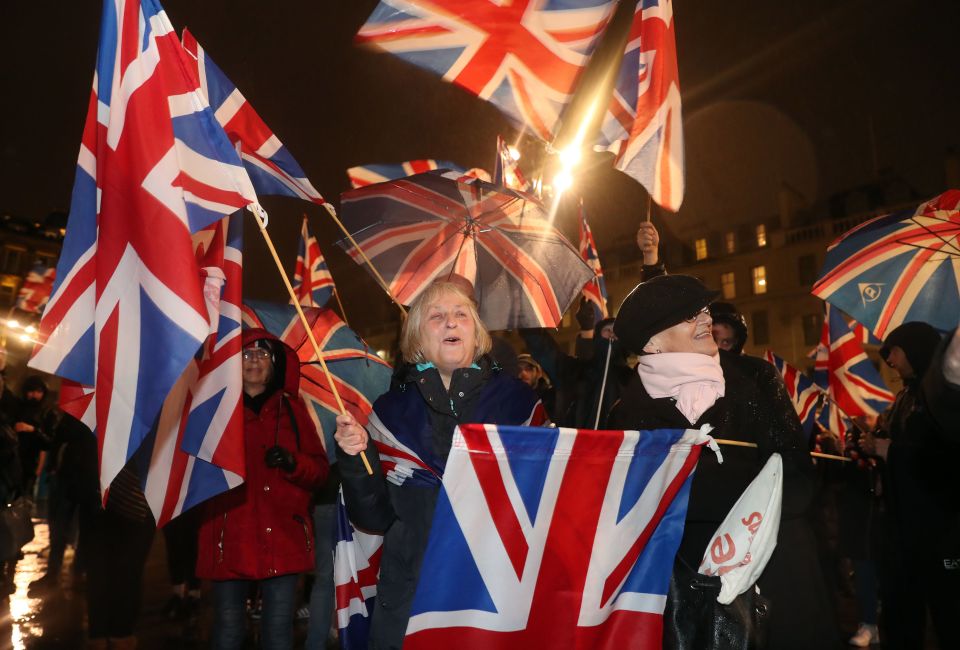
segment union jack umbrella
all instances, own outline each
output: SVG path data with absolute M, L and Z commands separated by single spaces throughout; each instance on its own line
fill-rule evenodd
M 390 388 L 391 367 L 367 347 L 364 341 L 340 320 L 332 310 L 304 307 L 303 311 L 324 354 L 324 360 L 333 377 L 338 392 L 347 410 L 362 424 L 366 425 L 374 400 Z M 331 463 L 336 461 L 333 437 L 336 427 L 335 418 L 340 412 L 327 378 L 321 367 L 294 306 L 257 301 L 245 301 L 242 317 L 244 327 L 258 327 L 271 332 L 296 351 L 300 360 L 300 393 L 321 437 Z
M 432 281 L 460 275 L 473 283 L 482 321 L 492 330 L 557 326 L 563 314 L 594 274 L 571 244 L 546 219 L 542 206 L 528 195 L 477 180 L 466 182 L 434 171 L 350 191 L 341 195 L 342 218 L 348 230 L 386 282 L 393 297 L 403 305 L 412 302 Z M 339 243 L 356 262 L 363 263 L 361 257 L 348 240 Z
M 916 208 L 878 217 L 863 224 L 845 234 L 829 246 L 820 279 L 814 285 L 812 293 L 839 308 L 868 327 L 880 340 L 903 322 L 924 321 L 943 331 L 955 329 L 960 319 L 960 190 L 950 190 Z
M 353 189 L 400 178 L 437 169 L 446 169 L 460 172 L 462 168 L 448 161 L 440 161 L 432 159 L 422 159 L 393 164 L 375 164 L 352 167 L 347 170 L 348 177 Z
M 586 65 L 599 37 L 609 21 L 616 4 L 613 0 L 515 0 L 511 2 L 492 2 L 488 0 L 381 0 L 357 35 L 356 41 L 382 49 L 414 65 L 428 70 L 490 102 L 520 126 L 528 128 L 543 140 L 550 141 L 563 110 L 572 97 L 579 74 Z

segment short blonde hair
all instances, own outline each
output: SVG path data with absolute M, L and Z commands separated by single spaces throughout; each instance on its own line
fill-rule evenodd
M 476 344 L 473 361 L 476 362 L 480 357 L 489 352 L 492 346 L 492 340 L 486 328 L 480 319 L 474 298 L 466 293 L 462 286 L 448 281 L 435 281 L 428 286 L 411 304 L 401 332 L 400 341 L 400 349 L 403 359 L 409 363 L 422 363 L 426 361 L 422 351 L 422 347 L 420 339 L 420 329 L 427 307 L 445 293 L 453 293 L 462 299 L 474 323 Z

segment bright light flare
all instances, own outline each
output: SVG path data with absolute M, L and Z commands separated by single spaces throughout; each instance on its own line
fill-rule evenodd
M 560 193 L 564 192 L 573 186 L 573 176 L 569 170 L 564 169 L 555 176 L 552 184 L 555 192 Z
M 508 146 L 508 154 L 510 158 L 514 161 L 519 161 L 521 157 L 521 153 L 517 148 L 513 146 Z
M 6 323 L 8 327 L 12 329 L 16 329 L 20 327 L 20 323 L 17 320 L 13 319 L 9 319 Z
M 562 165 L 568 169 L 575 167 L 579 164 L 582 158 L 582 153 L 579 147 L 574 145 L 571 145 L 560 152 L 559 157 Z
M 27 325 L 24 329 L 24 331 L 28 334 L 32 334 L 36 332 L 36 327 L 32 325 Z

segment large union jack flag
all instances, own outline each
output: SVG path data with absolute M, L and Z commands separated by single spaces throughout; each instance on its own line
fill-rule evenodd
M 325 200 L 309 181 L 301 167 L 282 143 L 256 112 L 246 99 L 203 49 L 188 30 L 184 30 L 182 38 L 183 48 L 189 53 L 191 65 L 216 116 L 231 141 L 237 146 L 244 165 L 259 194 L 287 196 L 303 199 L 318 204 L 324 204 Z
M 300 305 L 308 307 L 324 307 L 335 289 L 334 283 L 317 240 L 309 231 L 306 217 L 304 215 L 299 243 L 293 283 L 293 288 Z
M 462 425 L 455 437 L 447 463 L 404 643 L 404 648 L 507 648 L 530 647 L 587 648 L 659 647 L 662 636 L 662 618 L 673 562 L 682 534 L 691 477 L 702 447 L 710 437 L 696 430 L 601 431 Z
M 786 361 L 769 350 L 765 350 L 764 358 L 775 367 L 782 377 L 788 394 L 792 400 L 798 416 L 803 426 L 805 433 L 809 436 L 813 430 L 816 419 L 816 408 L 823 390 L 818 386 L 812 380 Z
M 579 224 L 579 250 L 581 256 L 590 268 L 594 271 L 595 277 L 588 281 L 583 290 L 583 294 L 593 305 L 597 321 L 607 318 L 609 314 L 607 304 L 608 295 L 595 241 L 586 218 L 586 214 L 581 197 L 580 201 Z
M 241 319 L 240 308 L 242 293 L 242 214 L 235 214 L 194 235 L 197 259 L 204 279 L 204 292 L 211 321 L 216 327 L 194 360 L 190 363 L 165 401 L 156 428 L 144 442 L 136 456 L 144 486 L 144 493 L 159 527 L 199 503 L 240 484 L 245 473 L 242 403 Z
M 598 38 L 609 21 L 616 3 L 612 0 L 516 0 L 512 2 L 492 2 L 488 0 L 382 0 L 357 35 L 357 41 L 381 48 L 414 65 L 431 71 L 492 103 L 516 123 L 531 130 L 543 140 L 550 141 L 561 114 L 573 94 L 578 76 L 587 63 Z
M 30 365 L 96 390 L 90 404 L 101 453 L 100 481 L 104 491 L 151 430 L 167 395 L 212 330 L 190 234 L 255 201 L 255 193 L 233 147 L 214 118 L 166 14 L 155 0 L 104 0 L 95 76 L 81 145 L 66 236 L 52 296 L 41 321 L 40 341 Z
M 684 156 L 680 93 L 674 19 L 671 0 L 644 0 L 637 5 L 627 44 L 611 102 L 602 125 L 599 144 L 616 154 L 615 167 L 641 183 L 658 205 L 675 212 L 680 208 L 684 192 Z
M 391 367 L 372 351 L 363 340 L 329 309 L 303 308 L 333 378 L 335 386 L 346 408 L 362 425 L 366 424 L 372 410 L 372 403 L 390 387 Z M 242 317 L 244 326 L 262 328 L 272 333 L 297 352 L 300 362 L 300 393 L 321 437 L 331 463 L 336 461 L 333 434 L 336 429 L 335 417 L 340 411 L 331 389 L 329 380 L 322 369 L 294 307 L 250 300 L 244 303 Z
M 846 321 L 838 310 L 825 303 L 826 311 L 821 339 L 817 349 L 815 364 L 814 381 L 822 388 L 826 389 L 832 407 L 838 407 L 848 419 L 861 415 L 880 415 L 894 400 L 895 396 L 886 386 L 878 371 L 864 351 L 860 336 Z
M 16 309 L 28 312 L 39 312 L 48 303 L 55 278 L 55 267 L 49 267 L 42 261 L 38 260 L 26 276 L 19 290 L 16 302 Z

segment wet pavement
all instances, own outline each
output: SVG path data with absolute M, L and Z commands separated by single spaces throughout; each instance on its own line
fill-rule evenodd
M 44 575 L 47 566 L 48 530 L 45 520 L 35 519 L 35 539 L 22 549 L 24 557 L 17 563 L 13 591 L 8 598 L 0 598 L 0 650 L 59 650 L 84 648 L 86 640 L 86 609 L 83 580 L 72 573 L 73 550 L 68 546 L 59 588 L 47 590 L 42 596 L 30 593 L 29 584 Z M 167 573 L 163 535 L 156 534 L 145 569 L 142 610 L 135 627 L 139 650 L 160 650 L 209 648 L 209 633 L 211 620 L 210 595 L 205 586 L 198 615 L 189 620 L 172 620 L 162 611 L 171 594 Z M 306 634 L 306 621 L 297 621 L 295 642 L 301 648 Z M 252 621 L 245 648 L 256 648 L 257 625 Z

